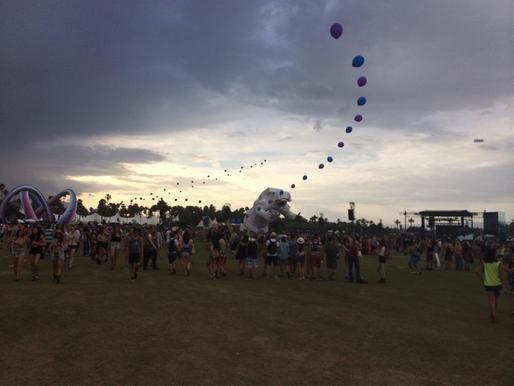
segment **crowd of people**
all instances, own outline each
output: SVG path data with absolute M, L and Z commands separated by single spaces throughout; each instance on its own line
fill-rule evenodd
M 221 279 L 227 277 L 227 259 L 234 258 L 237 262 L 239 275 L 251 278 L 296 278 L 300 280 L 334 280 L 338 266 L 342 266 L 345 280 L 362 284 L 368 283 L 361 273 L 361 259 L 363 255 L 374 255 L 377 259 L 377 278 L 379 283 L 386 283 L 386 264 L 394 252 L 408 256 L 407 264 L 411 274 L 421 275 L 423 271 L 444 270 L 469 271 L 473 267 L 485 286 L 488 296 L 492 321 L 496 318 L 497 303 L 500 292 L 514 293 L 514 244 L 498 243 L 494 241 L 460 241 L 456 238 L 408 237 L 404 235 L 392 234 L 379 237 L 360 237 L 329 230 L 319 234 L 274 233 L 256 234 L 222 225 L 211 228 L 207 231 L 192 228 L 119 225 L 95 224 L 58 226 L 54 224 L 0 224 L 0 242 L 7 243 L 13 258 L 14 281 L 20 281 L 22 268 L 29 254 L 33 282 L 39 280 L 39 266 L 41 259 L 47 258 L 52 262 L 53 282 L 60 283 L 63 269 L 72 270 L 81 247 L 82 255 L 99 265 L 106 264 L 112 271 L 121 261 L 128 266 L 131 280 L 137 280 L 140 268 L 158 270 L 158 256 L 160 250 L 166 250 L 168 261 L 167 268 L 170 274 L 174 275 L 180 272 L 187 276 L 191 275 L 196 240 L 206 241 L 208 248 L 207 271 L 210 279 Z M 502 271 L 506 271 L 508 283 L 504 283 Z

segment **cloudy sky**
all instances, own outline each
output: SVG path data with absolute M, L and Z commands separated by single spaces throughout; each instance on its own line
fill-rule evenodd
M 345 219 L 349 200 L 356 202 L 358 216 L 392 223 L 401 210 L 445 209 L 504 210 L 510 220 L 514 215 L 514 3 L 510 0 L 463 0 L 419 2 L 409 0 L 227 1 L 46 1 L 0 0 L 0 181 L 10 186 L 31 182 L 48 195 L 68 187 L 74 188 L 88 205 L 95 205 L 99 198 L 109 192 L 116 201 L 159 194 L 166 188 L 167 200 L 223 204 L 247 207 L 268 185 L 291 191 L 294 210 L 308 216 L 322 212 L 332 219 Z M 330 38 L 329 27 L 335 21 L 342 23 L 345 33 L 337 40 Z M 367 60 L 362 68 L 351 68 L 353 56 L 362 54 Z M 356 79 L 365 74 L 369 84 L 357 88 Z M 356 99 L 363 94 L 369 102 L 363 107 L 356 106 Z M 358 112 L 364 116 L 362 123 L 351 122 Z M 344 132 L 347 125 L 355 127 L 351 135 Z

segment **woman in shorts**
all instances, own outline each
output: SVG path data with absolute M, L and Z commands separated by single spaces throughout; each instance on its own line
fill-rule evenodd
M 379 245 L 378 267 L 377 270 L 379 277 L 379 281 L 380 283 L 384 283 L 386 282 L 385 273 L 385 267 L 386 261 L 390 254 L 390 252 L 384 240 L 380 240 Z
M 71 224 L 68 229 L 68 234 L 66 238 L 68 246 L 68 269 L 71 270 L 74 265 L 75 256 L 79 248 L 80 241 L 81 235 L 80 231 Z
M 51 245 L 52 264 L 53 272 L 53 280 L 56 284 L 60 283 L 62 272 L 62 268 L 64 264 L 65 256 L 65 243 L 64 234 L 62 230 L 57 230 L 54 235 L 54 238 Z
M 39 270 L 38 268 L 39 262 L 44 251 L 44 247 L 46 246 L 46 242 L 43 231 L 38 227 L 34 227 L 29 237 L 30 241 L 30 248 L 29 253 L 31 256 L 32 281 L 37 281 L 39 278 Z
M 249 239 L 248 235 L 244 234 L 240 239 L 238 244 L 237 244 L 235 257 L 238 262 L 239 268 L 240 276 L 243 276 L 245 273 L 245 264 L 247 256 L 247 247 Z
M 107 229 L 103 226 L 98 233 L 96 237 L 96 254 L 95 259 L 98 264 L 106 263 L 108 260 L 108 247 L 109 235 Z
M 122 245 L 121 247 L 122 239 L 122 233 L 121 229 L 119 225 L 115 225 L 113 232 L 110 239 L 110 251 L 109 258 L 110 256 L 111 265 L 110 269 L 113 270 L 115 269 L 117 262 L 119 251 L 121 251 Z
M 249 236 L 244 235 L 249 239 L 246 246 L 246 267 L 248 271 L 249 278 L 253 278 L 257 277 L 257 271 L 259 258 L 258 251 L 258 246 L 257 241 L 253 235 Z
M 514 272 L 514 269 L 510 269 L 505 266 L 502 261 L 498 261 L 494 248 L 489 248 L 479 266 L 476 268 L 475 273 L 483 283 L 488 298 L 490 317 L 490 322 L 495 323 L 499 301 L 499 297 L 503 287 L 503 282 L 502 271 L 509 272 Z
M 137 279 L 140 263 L 143 258 L 143 239 L 141 233 L 139 229 L 131 229 L 128 237 L 126 246 L 128 255 L 128 262 L 130 269 L 131 276 L 131 280 L 135 280 Z
M 28 245 L 30 241 L 22 229 L 17 230 L 12 239 L 11 246 L 14 258 L 13 264 L 14 276 L 14 281 L 19 281 L 20 277 L 21 267 L 25 257 L 25 249 L 27 245 Z
M 182 236 L 182 243 L 180 257 L 181 264 L 183 269 L 186 276 L 190 276 L 191 272 L 191 262 L 193 254 L 195 253 L 194 244 L 190 233 L 186 230 Z

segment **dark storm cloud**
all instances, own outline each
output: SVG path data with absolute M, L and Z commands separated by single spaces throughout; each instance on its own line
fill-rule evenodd
M 140 153 L 79 147 L 74 152 L 42 150 L 35 145 L 45 137 L 57 141 L 71 137 L 110 134 L 147 134 L 202 127 L 232 119 L 241 119 L 241 104 L 266 108 L 288 114 L 308 117 L 329 124 L 331 120 L 350 119 L 356 109 L 355 100 L 363 91 L 370 101 L 364 114 L 365 122 L 384 127 L 444 134 L 445 129 L 436 122 L 428 124 L 422 119 L 436 111 L 487 108 L 512 96 L 514 50 L 511 1 L 449 1 L 414 2 L 409 0 L 393 1 L 150 1 L 0 1 L 0 130 L 4 145 L 0 157 L 0 177 L 13 180 L 36 178 L 47 185 L 67 174 L 99 174 L 104 161 L 111 173 L 123 173 L 119 162 L 139 162 L 160 156 L 149 153 Z M 345 33 L 337 42 L 328 36 L 328 27 L 335 20 L 343 23 Z M 362 53 L 367 59 L 364 69 L 351 69 L 351 57 Z M 356 90 L 355 79 L 364 72 L 370 80 L 365 90 Z M 37 158 L 37 162 L 19 160 L 19 154 Z

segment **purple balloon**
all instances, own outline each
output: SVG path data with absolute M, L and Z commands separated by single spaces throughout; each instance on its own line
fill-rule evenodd
M 363 76 L 362 76 L 358 78 L 357 83 L 359 87 L 362 87 L 366 85 L 367 83 L 367 78 Z
M 344 142 L 339 142 L 338 145 L 339 148 L 343 148 L 344 146 Z
M 324 168 L 324 164 L 322 163 L 320 163 L 318 167 L 320 168 L 318 169 L 323 169 Z
M 359 114 L 355 116 L 354 119 L 356 122 L 361 122 L 363 118 L 362 115 Z
M 330 32 L 331 36 L 335 39 L 337 39 L 341 36 L 343 32 L 343 28 L 341 24 L 337 23 L 333 23 L 331 27 L 330 28 Z

